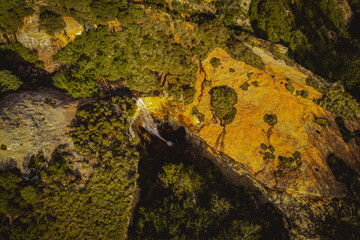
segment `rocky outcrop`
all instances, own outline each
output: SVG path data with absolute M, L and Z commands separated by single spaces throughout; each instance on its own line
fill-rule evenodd
M 44 30 L 39 31 L 39 6 L 34 6 L 35 11 L 34 14 L 24 19 L 24 26 L 16 32 L 15 36 L 17 41 L 29 49 L 37 51 L 39 56 L 39 60 L 43 61 L 45 66 L 45 70 L 52 72 L 58 67 L 56 63 L 52 61 L 52 56 L 56 54 L 58 50 L 65 46 L 69 43 L 73 41 L 77 35 L 79 35 L 84 31 L 84 27 L 71 17 L 63 17 L 66 24 L 65 30 L 60 33 L 53 36 L 48 35 Z
M 69 148 L 78 158 L 83 158 L 76 154 L 71 137 L 67 134 L 70 129 L 70 125 L 75 115 L 79 101 L 72 98 L 59 91 L 46 88 L 33 92 L 29 91 L 25 92 L 10 94 L 1 100 L 0 105 L 0 144 L 6 146 L 6 150 L 0 150 L 0 168 L 4 169 L 8 165 L 15 165 L 24 173 L 28 173 L 27 164 L 32 156 L 42 152 L 45 158 L 50 159 L 52 152 L 61 144 L 67 144 Z
M 240 181 L 242 175 L 242 181 L 254 186 L 262 192 L 267 199 L 280 209 L 290 222 L 291 233 L 294 239 L 309 239 L 315 237 L 313 218 L 323 212 L 325 207 L 324 203 L 331 199 L 345 195 L 345 186 L 337 181 L 326 161 L 329 154 L 333 153 L 342 158 L 349 167 L 360 173 L 360 148 L 353 139 L 346 144 L 335 122 L 335 115 L 328 112 L 313 102 L 311 98 L 321 98 L 321 93 L 304 83 L 307 77 L 312 76 L 311 72 L 296 66 L 292 67 L 287 65 L 281 60 L 275 60 L 271 54 L 258 47 L 252 47 L 253 51 L 260 56 L 265 64 L 264 69 L 260 70 L 234 59 L 222 49 L 218 48 L 212 51 L 202 63 L 203 71 L 199 71 L 197 76 L 195 100 L 191 105 L 183 106 L 169 102 L 163 98 L 145 98 L 144 101 L 154 117 L 160 120 L 169 122 L 175 126 L 180 125 L 185 126 L 189 135 L 192 139 L 197 139 L 198 144 L 213 156 L 228 177 Z M 238 100 L 235 106 L 237 113 L 233 122 L 226 125 L 219 124 L 220 120 L 215 118 L 211 110 L 209 90 L 213 87 L 224 85 L 233 88 L 237 94 Z M 284 175 L 275 175 L 276 171 L 281 169 L 279 156 L 292 157 L 295 152 L 299 152 L 301 156 L 301 164 L 295 167 L 285 168 Z M 309 92 L 309 98 L 304 98 L 287 90 L 285 84 L 290 82 L 297 91 L 305 90 Z M 264 121 L 264 115 L 269 113 L 275 114 L 278 120 L 277 124 L 271 126 Z M 268 146 L 272 145 L 275 149 L 273 158 L 265 158 L 266 151 L 260 147 L 262 143 Z M 327 118 L 330 122 L 331 127 L 321 127 L 314 122 L 316 117 Z M 347 122 L 349 129 L 360 129 L 359 119 L 355 118 Z M 197 108 L 200 113 L 204 114 L 204 123 L 192 116 L 193 107 Z M 209 60 L 214 57 L 220 59 L 221 65 L 214 69 Z M 247 92 L 239 87 L 246 82 L 249 84 Z

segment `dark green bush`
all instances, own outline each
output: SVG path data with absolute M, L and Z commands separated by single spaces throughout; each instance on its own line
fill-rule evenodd
M 47 34 L 52 35 L 54 35 L 63 31 L 66 25 L 64 20 L 62 16 L 51 11 L 49 11 L 44 8 L 43 8 L 39 11 L 41 11 L 39 18 L 39 30 L 45 30 Z
M 199 112 L 199 110 L 195 107 L 193 107 L 192 112 L 192 114 L 196 116 L 199 120 L 200 122 L 204 122 L 205 118 L 205 115 L 203 113 Z
M 25 0 L 10 1 L 2 0 L 0 4 L 0 32 L 3 33 L 12 33 L 16 31 L 18 29 L 24 24 L 23 19 L 26 16 L 30 15 L 35 11 L 30 7 L 32 7 L 30 2 Z
M 315 102 L 325 109 L 334 113 L 344 116 L 352 116 L 356 115 L 359 111 L 359 106 L 357 102 L 351 95 L 340 88 L 329 88 L 325 93 L 320 100 L 315 100 Z
M 234 72 L 236 71 L 232 68 L 229 68 L 229 72 L 233 73 Z
M 306 90 L 296 90 L 296 94 L 297 96 L 301 96 L 303 98 L 308 98 L 309 96 L 309 92 Z
M 211 58 L 210 62 L 213 68 L 216 68 L 221 65 L 221 62 L 219 58 L 212 57 L 214 58 Z
M 275 114 L 265 114 L 263 120 L 270 125 L 273 126 L 278 122 L 277 117 Z
M 7 146 L 5 144 L 1 144 L 1 145 L 0 149 L 5 151 L 6 149 L 7 151 Z
M 256 87 L 260 86 L 259 85 L 258 81 L 254 81 L 250 83 Z
M 246 82 L 242 84 L 241 83 L 240 87 L 242 90 L 247 91 L 250 85 Z
M 271 159 L 275 159 L 275 155 L 271 153 L 267 152 L 266 152 L 263 158 L 265 160 Z
M 273 153 L 275 150 L 275 148 L 271 145 L 268 146 L 269 151 Z
M 219 118 L 224 121 L 224 124 L 228 124 L 232 122 L 235 117 L 237 110 L 233 107 L 237 102 L 237 95 L 235 91 L 233 89 L 226 86 L 218 86 L 220 87 L 215 87 L 210 90 L 211 100 L 211 109 L 215 114 Z
M 262 143 L 260 145 L 261 149 L 266 150 L 267 150 L 267 148 L 266 144 Z
M 296 90 L 295 89 L 292 85 L 291 83 L 285 83 L 285 86 L 286 90 L 287 90 L 292 93 Z
M 208 80 L 204 80 L 203 83 L 204 86 L 212 86 L 212 82 Z

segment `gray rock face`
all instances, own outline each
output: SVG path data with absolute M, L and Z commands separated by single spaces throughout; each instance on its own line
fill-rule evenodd
M 0 150 L 0 169 L 6 168 L 9 165 L 16 165 L 25 174 L 28 170 L 26 166 L 32 155 L 36 154 L 42 151 L 45 157 L 49 158 L 56 147 L 62 144 L 67 144 L 74 152 L 74 147 L 70 136 L 66 134 L 70 131 L 69 127 L 75 115 L 78 104 L 78 101 L 68 96 L 61 92 L 51 89 L 46 88 L 33 92 L 32 91 L 10 94 L 0 101 L 0 145 L 2 145 L 2 150 Z

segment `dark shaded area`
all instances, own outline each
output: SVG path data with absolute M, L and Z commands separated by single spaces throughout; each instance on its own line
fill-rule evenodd
M 22 89 L 31 89 L 31 90 L 35 89 L 39 86 L 52 86 L 51 81 L 51 74 L 46 71 L 40 67 L 38 62 L 30 62 L 29 60 L 25 60 L 15 49 L 21 49 L 27 53 L 25 54 L 30 54 L 30 51 L 21 46 L 19 43 L 10 43 L 11 47 L 7 47 L 6 48 L 4 44 L 0 49 L 0 70 L 9 70 L 15 75 L 23 82 Z
M 328 164 L 331 170 L 337 181 L 344 183 L 348 187 L 353 183 L 358 176 L 356 172 L 348 166 L 346 164 L 343 160 L 332 153 L 328 156 L 327 160 L 327 164 Z
M 138 183 L 141 189 L 140 199 L 135 212 L 134 220 L 129 231 L 129 239 L 238 239 L 248 235 L 252 239 L 288 239 L 288 234 L 285 229 L 281 214 L 269 203 L 260 206 L 257 199 L 261 196 L 256 191 L 243 187 L 237 187 L 230 184 L 221 173 L 218 167 L 209 160 L 201 157 L 194 146 L 185 139 L 185 131 L 182 127 L 174 131 L 167 123 L 159 123 L 159 129 L 161 134 L 165 139 L 174 143 L 173 147 L 168 147 L 165 142 L 148 134 L 141 126 L 141 158 L 139 162 L 139 174 Z M 174 185 L 165 186 L 162 178 L 168 168 L 181 170 L 180 186 Z M 178 187 L 185 187 L 185 189 L 197 189 L 180 193 Z M 178 172 L 176 171 L 168 177 L 176 177 Z M 188 181 L 188 175 L 192 180 Z

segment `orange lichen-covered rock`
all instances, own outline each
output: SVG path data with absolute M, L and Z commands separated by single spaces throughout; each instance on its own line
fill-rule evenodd
M 34 14 L 30 16 L 24 18 L 24 23 L 23 27 L 16 32 L 16 40 L 27 48 L 38 51 L 39 56 L 39 60 L 43 61 L 45 66 L 45 70 L 52 72 L 56 69 L 56 64 L 52 60 L 52 56 L 56 54 L 58 50 L 74 40 L 76 36 L 81 34 L 84 30 L 84 27 L 71 17 L 63 17 L 66 24 L 64 31 L 61 32 L 52 36 L 47 34 L 44 30 L 39 31 L 39 9 L 36 8 Z
M 264 61 L 265 67 L 260 70 L 240 61 L 235 60 L 225 51 L 219 48 L 214 49 L 201 64 L 202 68 L 197 75 L 195 100 L 192 104 L 185 106 L 169 102 L 164 98 L 145 98 L 144 101 L 152 115 L 159 120 L 168 121 L 174 125 L 181 125 L 187 127 L 189 134 L 201 139 L 213 156 L 217 157 L 226 171 L 239 176 L 245 176 L 262 192 L 267 199 L 273 203 L 291 220 L 295 227 L 291 229 L 293 238 L 298 239 L 308 239 L 314 232 L 310 233 L 315 226 L 310 217 L 309 212 L 319 211 L 322 205 L 330 199 L 344 195 L 345 186 L 337 181 L 327 163 L 327 158 L 331 152 L 342 158 L 349 167 L 360 173 L 360 148 L 354 140 L 345 143 L 335 121 L 335 115 L 325 110 L 313 102 L 312 98 L 319 98 L 323 95 L 313 88 L 307 85 L 305 81 L 313 73 L 298 66 L 290 67 L 282 61 L 275 60 L 271 54 L 260 48 L 250 46 L 255 53 Z M 237 111 L 235 118 L 230 124 L 223 125 L 211 110 L 210 97 L 210 89 L 219 86 L 226 86 L 234 89 L 237 94 L 237 102 L 234 106 Z M 278 157 L 295 158 L 294 153 L 298 160 L 293 167 L 282 167 Z M 305 98 L 287 90 L 285 83 L 291 83 L 295 90 L 305 90 L 309 91 L 309 97 Z M 278 117 L 276 125 L 270 125 L 264 121 L 264 114 L 274 114 Z M 331 127 L 322 127 L 315 123 L 315 117 L 323 117 L 329 120 Z M 348 121 L 350 130 L 360 129 L 359 118 L 354 118 Z M 204 121 L 200 122 L 191 112 L 194 107 L 204 115 Z M 262 144 L 274 147 L 271 158 L 264 157 L 271 152 L 262 148 Z M 210 60 L 215 57 L 220 59 L 220 65 L 214 68 Z M 249 84 L 248 89 L 244 90 L 240 87 L 245 81 Z M 282 170 L 282 174 L 276 174 L 277 170 Z

